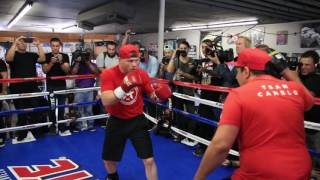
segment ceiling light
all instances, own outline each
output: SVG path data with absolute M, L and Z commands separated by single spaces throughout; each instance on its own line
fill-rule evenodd
M 236 20 L 228 21 L 216 22 L 205 25 L 193 26 L 192 25 L 186 26 L 181 26 L 173 28 L 172 29 L 173 31 L 186 30 L 197 30 L 201 29 L 216 28 L 227 27 L 238 26 L 249 25 L 253 25 L 258 24 L 258 20 L 256 19 L 243 19 L 241 20 Z
M 32 7 L 33 2 L 29 0 L 26 0 L 22 7 L 20 8 L 18 12 L 9 22 L 7 26 L 9 28 L 10 28 L 20 20 Z
M 207 28 L 214 28 L 227 27 L 238 26 L 249 25 L 253 25 L 258 24 L 258 21 L 252 21 L 248 22 L 244 22 L 232 23 L 220 24 L 212 25 L 208 25 Z

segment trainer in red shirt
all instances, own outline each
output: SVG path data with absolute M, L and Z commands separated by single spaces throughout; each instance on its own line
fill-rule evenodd
M 237 69 L 237 75 L 236 77 L 241 87 L 231 90 L 225 102 L 218 129 L 207 150 L 200 165 L 195 177 L 196 180 L 203 180 L 212 171 L 221 164 L 226 157 L 235 140 L 238 140 L 240 155 L 240 168 L 233 174 L 232 179 L 241 179 L 246 180 L 257 179 L 261 180 L 280 179 L 310 179 L 311 163 L 310 156 L 307 150 L 305 142 L 304 125 L 304 119 L 303 115 L 305 111 L 312 107 L 314 100 L 310 93 L 299 83 L 280 80 L 268 75 L 264 75 L 265 64 L 271 60 L 267 53 L 259 49 L 253 49 L 249 48 L 242 51 L 238 56 L 238 60 L 234 63 Z

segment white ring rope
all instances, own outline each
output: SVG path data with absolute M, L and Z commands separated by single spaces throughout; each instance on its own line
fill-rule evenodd
M 101 115 L 96 115 L 92 116 L 82 117 L 74 119 L 71 118 L 62 120 L 58 120 L 58 124 L 72 122 L 72 121 L 79 122 L 91 120 L 93 120 L 107 118 L 109 117 L 109 114 L 99 114 Z
M 173 95 L 182 99 L 183 99 L 196 102 L 196 101 L 202 104 L 203 104 L 214 107 L 222 109 L 223 107 L 223 103 L 217 102 L 212 101 L 203 99 L 196 97 L 187 95 L 174 92 L 173 91 Z
M 84 92 L 96 90 L 100 90 L 100 87 L 92 87 L 88 88 L 81 88 L 71 89 L 65 90 L 53 91 L 53 94 L 66 94 L 80 92 Z
M 200 137 L 187 132 L 172 126 L 171 125 L 171 130 L 172 130 L 177 133 L 183 136 L 193 140 L 201 143 L 208 146 L 210 143 L 211 142 Z M 158 122 L 158 120 L 149 115 L 145 113 L 144 114 L 146 117 L 148 119 L 154 123 L 157 124 Z M 234 150 L 230 149 L 229 154 L 236 156 L 240 156 L 239 152 Z M 168 124 L 166 124 L 164 125 L 168 127 Z
M 41 92 L 37 93 L 30 93 L 14 94 L 4 95 L 0 95 L 0 100 L 14 99 L 29 98 L 36 97 L 45 96 L 49 95 L 49 92 Z
M 208 105 L 214 107 L 222 109 L 223 107 L 223 103 L 216 102 L 203 99 L 200 98 L 187 95 L 174 92 L 173 95 L 180 98 L 191 101 L 198 102 L 202 104 Z M 308 129 L 312 129 L 315 130 L 320 131 L 320 123 L 316 123 L 308 121 L 304 121 L 304 127 Z
M 40 123 L 27 125 L 21 126 L 12 127 L 8 128 L 4 128 L 0 129 L 0 133 L 10 132 L 12 131 L 23 130 L 32 129 L 44 126 L 47 126 L 52 124 L 52 122 L 47 122 L 45 123 Z

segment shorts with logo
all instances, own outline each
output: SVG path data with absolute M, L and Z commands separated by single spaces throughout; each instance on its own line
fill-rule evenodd
M 144 115 L 139 115 L 135 117 L 128 119 L 120 119 L 116 117 L 112 116 L 109 118 L 105 132 L 105 136 L 102 155 L 103 160 L 116 161 L 120 161 L 126 144 L 127 139 L 130 139 L 136 151 L 138 157 L 142 159 L 146 159 L 152 157 L 153 157 L 153 151 L 151 139 L 148 130 L 148 121 Z

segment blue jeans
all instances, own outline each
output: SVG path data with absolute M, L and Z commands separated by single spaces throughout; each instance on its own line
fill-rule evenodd
M 75 94 L 75 103 L 92 102 L 93 100 L 93 91 L 88 91 L 90 92 L 79 92 Z M 84 117 L 91 116 L 93 115 L 92 110 L 92 105 L 88 105 L 84 106 L 81 106 L 77 108 L 80 115 L 80 117 Z M 92 128 L 94 125 L 94 120 L 88 120 L 87 122 L 88 128 Z M 77 122 L 77 128 L 82 128 L 84 124 L 84 122 Z

